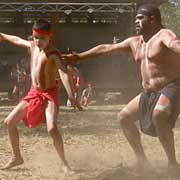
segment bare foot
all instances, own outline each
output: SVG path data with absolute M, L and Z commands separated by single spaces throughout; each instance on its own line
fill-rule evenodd
M 2 170 L 6 170 L 16 166 L 20 165 L 24 163 L 24 160 L 21 158 L 14 158 L 10 160 L 5 166 L 0 169 Z
M 74 172 L 69 166 L 65 165 L 64 164 L 62 168 L 64 173 L 65 174 L 66 174 L 70 175 L 75 174 L 75 170 Z

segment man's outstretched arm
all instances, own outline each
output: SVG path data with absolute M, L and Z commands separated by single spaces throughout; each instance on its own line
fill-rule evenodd
M 168 48 L 174 52 L 176 53 L 180 53 L 180 41 L 177 36 L 176 34 L 169 30 L 162 30 L 161 35 L 163 44 Z
M 129 38 L 119 43 L 115 44 L 102 44 L 81 53 L 74 53 L 67 55 L 62 55 L 62 56 L 65 60 L 74 62 L 83 60 L 99 56 L 104 55 L 112 54 L 117 53 L 121 54 L 122 53 L 126 53 L 131 52 L 131 43 L 132 38 Z
M 175 52 L 180 54 L 180 40 L 176 40 L 172 41 L 169 45 L 169 48 Z
M 0 33 L 0 41 L 1 41 L 5 40 L 18 46 L 20 46 L 30 48 L 31 44 L 30 41 L 25 40 L 17 36 L 5 34 L 6 33 Z

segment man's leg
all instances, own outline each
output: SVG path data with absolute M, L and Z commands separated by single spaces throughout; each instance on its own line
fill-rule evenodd
M 16 125 L 18 121 L 23 119 L 24 115 L 25 115 L 28 104 L 27 102 L 23 101 L 21 102 L 20 102 L 8 116 L 4 121 L 4 122 L 6 126 L 8 131 L 9 139 L 12 149 L 12 156 L 10 160 L 2 169 L 8 169 L 18 165 L 23 164 L 23 162 L 24 162 L 20 152 L 19 143 L 19 134 Z
M 153 113 L 153 121 L 156 128 L 157 133 L 160 141 L 167 155 L 168 161 L 168 165 L 170 169 L 173 169 L 178 167 L 178 166 L 175 153 L 174 139 L 174 135 L 169 123 L 168 122 L 169 115 L 170 111 L 171 105 L 168 98 L 162 94 L 159 99 Z
M 140 95 L 139 95 L 136 97 L 128 103 L 126 107 L 119 113 L 118 114 L 118 118 L 120 122 L 123 132 L 127 139 L 135 154 L 137 159 L 137 165 L 140 167 L 142 167 L 146 164 L 144 163 L 148 164 L 147 161 L 146 155 L 145 154 L 141 143 L 140 134 L 135 123 L 138 119 L 139 103 Z
M 66 160 L 64 150 L 63 140 L 61 135 L 58 129 L 57 125 L 57 121 L 58 111 L 56 106 L 53 101 L 49 101 L 46 110 L 47 127 L 47 128 L 49 135 L 52 137 L 54 146 L 58 154 L 62 161 L 63 165 L 63 170 L 66 174 L 68 172 L 72 172 Z

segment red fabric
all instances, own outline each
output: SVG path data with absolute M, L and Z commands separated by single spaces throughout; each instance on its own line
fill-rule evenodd
M 52 89 L 44 91 L 40 91 L 31 86 L 31 88 L 27 95 L 21 100 L 26 101 L 30 104 L 29 105 L 27 111 L 26 116 L 23 120 L 26 125 L 31 128 L 35 127 L 42 123 L 46 123 L 45 110 L 47 102 L 48 101 L 54 101 L 54 102 L 58 109 L 59 105 L 59 86 L 57 83 L 57 86 Z
M 48 31 L 44 30 L 41 30 L 33 29 L 32 34 L 33 36 L 42 35 L 46 35 L 50 37 L 52 36 L 52 33 Z

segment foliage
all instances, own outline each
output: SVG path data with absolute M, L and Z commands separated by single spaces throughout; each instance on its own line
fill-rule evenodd
M 170 0 L 169 2 L 162 4 L 160 8 L 161 10 L 163 25 L 168 28 L 172 29 L 174 31 L 180 36 L 180 17 L 179 19 L 180 15 L 180 0 Z

